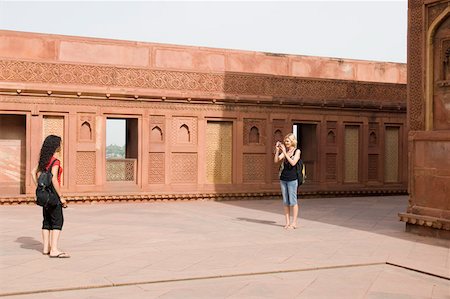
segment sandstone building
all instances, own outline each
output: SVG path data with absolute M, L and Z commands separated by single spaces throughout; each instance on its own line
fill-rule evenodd
M 6 31 L 0 31 L 0 168 L 0 204 L 33 202 L 34 189 L 29 173 L 37 162 L 42 141 L 49 133 L 62 136 L 64 147 L 61 159 L 64 167 L 62 192 L 74 202 L 126 200 L 268 198 L 279 197 L 278 168 L 273 163 L 273 145 L 293 129 L 299 138 L 308 178 L 300 192 L 306 195 L 405 194 L 407 189 L 406 65 L 402 64 L 194 47 Z M 126 156 L 122 159 L 111 159 L 106 157 L 106 133 L 108 120 L 121 119 L 126 123 Z M 409 113 L 409 120 L 414 130 L 426 128 L 424 114 L 414 112 Z M 449 128 L 442 114 L 436 113 L 435 128 L 441 130 Z M 431 138 L 417 135 L 410 142 Z M 432 91 L 437 93 L 448 86 L 442 86 Z M 433 132 L 433 136 L 440 138 L 440 131 Z M 422 80 L 414 77 L 409 81 Z

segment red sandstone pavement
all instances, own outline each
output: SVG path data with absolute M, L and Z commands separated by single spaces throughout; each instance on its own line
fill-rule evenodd
M 41 254 L 40 228 L 41 212 L 37 206 L 0 206 L 1 247 L 0 252 L 0 296 L 8 298 L 389 298 L 450 298 L 450 241 L 421 237 L 404 232 L 404 223 L 398 221 L 397 213 L 403 211 L 407 205 L 407 197 L 403 196 L 382 197 L 302 199 L 299 228 L 295 230 L 284 230 L 281 202 L 274 200 L 218 202 L 171 202 L 127 204 L 72 205 L 64 211 L 66 221 L 60 245 L 73 256 L 69 259 L 51 259 Z

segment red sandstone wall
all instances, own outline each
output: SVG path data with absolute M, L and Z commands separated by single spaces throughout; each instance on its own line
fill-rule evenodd
M 170 70 L 213 72 L 238 72 L 303 77 L 366 81 L 371 82 L 406 83 L 406 65 L 399 63 L 380 62 L 344 59 L 268 53 L 171 45 L 150 43 L 123 41 L 31 33 L 0 30 L 0 58 L 19 60 L 27 60 L 51 62 L 109 65 Z

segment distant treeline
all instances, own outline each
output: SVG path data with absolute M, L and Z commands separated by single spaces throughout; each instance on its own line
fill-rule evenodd
M 120 146 L 113 144 L 111 144 L 106 147 L 106 158 L 125 158 L 125 144 L 124 146 Z

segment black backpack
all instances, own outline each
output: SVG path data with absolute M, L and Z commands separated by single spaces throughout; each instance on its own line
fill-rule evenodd
M 305 165 L 304 164 L 302 160 L 303 159 L 299 159 L 296 165 L 296 169 L 298 180 L 298 184 L 299 186 L 305 183 L 306 177 Z
M 56 206 L 60 203 L 60 199 L 58 195 L 53 186 L 52 181 L 53 175 L 51 171 L 54 164 L 56 160 L 56 158 L 45 171 L 44 169 L 40 174 L 37 181 L 36 198 L 36 204 L 45 208 L 51 208 Z

